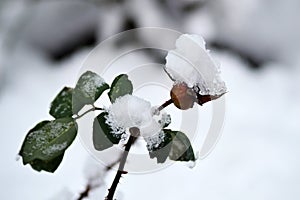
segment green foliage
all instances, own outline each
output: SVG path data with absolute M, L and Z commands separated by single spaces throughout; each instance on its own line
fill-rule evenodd
M 172 135 L 168 134 L 166 134 L 164 135 L 164 139 L 161 143 L 156 146 L 151 147 L 151 150 L 147 145 L 149 152 L 150 158 L 152 158 L 152 159 L 156 157 L 157 159 L 157 163 L 164 163 L 168 157 L 169 156 L 172 145 Z
M 195 158 L 192 146 L 187 136 L 183 133 L 179 131 L 173 131 L 169 129 L 163 129 L 164 137 L 163 141 L 155 147 L 151 147 L 151 149 L 148 148 L 149 152 L 150 158 L 157 158 L 157 162 L 160 163 L 164 163 L 166 160 L 168 156 L 170 160 L 178 161 L 195 161 Z
M 64 87 L 60 92 L 55 98 L 52 102 L 50 108 L 50 115 L 57 119 L 58 118 L 72 117 L 73 114 L 72 109 L 72 101 L 73 89 L 68 87 Z
M 195 158 L 192 146 L 191 145 L 190 141 L 187 136 L 183 133 L 179 131 L 173 131 L 168 129 L 164 129 L 164 132 L 172 136 L 172 144 L 171 149 L 169 154 L 169 158 L 172 160 L 177 161 L 195 161 Z
M 113 144 L 118 144 L 121 138 L 121 134 L 119 135 L 112 134 L 112 130 L 110 126 L 106 123 L 106 117 L 108 114 L 107 112 L 103 112 L 97 116 L 94 121 L 93 126 L 93 141 L 94 147 L 95 149 L 100 151 L 104 150 L 113 146 Z
M 35 169 L 39 171 L 43 170 L 51 172 L 55 171 L 62 159 L 63 155 L 65 151 L 71 144 L 75 138 L 77 134 L 77 124 L 74 119 L 70 118 L 64 118 L 51 121 L 44 121 L 37 124 L 34 128 L 29 131 L 24 141 L 19 154 L 23 159 L 23 165 L 29 164 Z
M 72 118 L 73 114 L 77 114 L 85 105 L 94 103 L 109 86 L 100 76 L 93 72 L 87 70 L 79 79 L 75 88 L 64 87 L 54 99 L 51 104 L 49 113 L 56 119 L 51 121 L 42 121 L 29 131 L 25 138 L 19 153 L 23 160 L 24 165 L 28 164 L 37 171 L 41 171 L 54 172 L 62 162 L 65 151 L 71 145 L 77 134 L 77 122 Z M 179 131 L 174 131 L 167 129 L 163 129 L 163 139 L 158 145 L 148 145 L 149 154 L 151 158 L 157 158 L 157 163 L 164 163 L 168 157 L 172 160 L 179 161 L 195 161 L 195 156 L 191 144 L 187 136 L 183 133 Z M 122 134 L 114 135 L 112 129 L 106 121 L 108 114 L 107 112 L 102 112 L 94 119 L 93 128 L 93 145 L 96 150 L 101 151 L 111 147 L 120 142 Z M 114 79 L 108 95 L 113 104 L 117 98 L 128 94 L 132 94 L 133 90 L 133 85 L 126 74 L 121 74 Z M 163 128 L 166 128 L 171 123 L 171 119 L 170 115 L 163 115 L 163 117 L 159 122 Z
M 73 113 L 76 114 L 86 105 L 89 104 L 93 104 L 101 95 L 105 90 L 109 89 L 109 85 L 106 83 L 104 81 L 100 76 L 93 72 L 89 71 L 87 71 L 80 77 L 78 81 L 74 90 L 73 97 Z
M 108 95 L 112 103 L 114 103 L 117 98 L 123 96 L 127 94 L 132 94 L 133 90 L 133 86 L 131 82 L 128 78 L 128 75 L 124 74 L 120 74 L 122 75 L 117 76 L 114 80 L 111 86 L 111 88 L 109 92 L 108 91 Z
M 64 155 L 64 153 L 62 153 L 62 154 L 58 156 L 53 159 L 44 161 L 39 159 L 36 159 L 32 161 L 29 163 L 33 169 L 39 172 L 43 170 L 49 172 L 54 173 L 59 166 L 63 159 Z

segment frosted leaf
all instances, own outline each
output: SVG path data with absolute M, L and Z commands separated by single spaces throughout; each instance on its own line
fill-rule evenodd
M 83 74 L 82 74 L 77 83 L 75 88 L 74 89 L 72 100 L 72 110 L 74 114 L 77 114 L 82 108 L 83 107 L 88 104 L 92 104 L 100 97 L 103 92 L 109 88 L 109 85 L 104 82 L 103 78 L 96 74 L 96 73 L 89 71 L 88 71 Z
M 24 165 L 28 163 L 32 164 L 32 161 L 36 160 L 40 160 L 47 161 L 54 159 L 63 154 L 65 150 L 73 141 L 76 136 L 77 132 L 77 125 L 75 121 L 71 118 L 63 118 L 65 119 L 60 119 L 52 121 L 44 121 L 38 124 L 31 130 L 29 132 L 26 137 L 19 154 L 22 156 Z
M 165 70 L 173 81 L 178 82 L 183 82 L 187 84 L 190 88 L 197 86 L 201 95 L 219 95 L 226 92 L 226 88 L 225 83 L 221 80 L 219 75 L 220 73 L 219 67 L 216 61 L 212 57 L 209 52 L 206 48 L 204 39 L 201 36 L 184 34 L 179 37 L 176 42 L 176 49 L 169 51 L 169 52 L 166 58 L 166 63 Z
M 102 87 L 101 86 L 106 83 L 105 82 L 103 78 L 99 76 L 94 74 L 95 73 L 89 72 L 91 73 L 85 73 L 80 79 L 80 84 L 78 84 L 78 88 L 75 88 L 83 91 L 84 91 L 87 96 L 90 97 L 94 98 L 95 95 L 98 89 L 98 87 Z
M 68 87 L 64 87 L 60 92 L 55 98 L 52 102 L 50 108 L 50 112 L 49 112 L 53 117 L 58 118 L 72 117 L 73 113 L 72 112 L 72 99 L 73 89 Z
M 133 90 L 133 86 L 131 81 L 128 79 L 128 75 L 124 74 L 121 74 L 115 78 L 111 85 L 111 88 L 109 92 L 108 91 L 108 95 L 112 103 L 114 103 L 116 99 L 127 94 L 132 94 Z
M 43 154 L 50 155 L 55 154 L 63 150 L 67 147 L 68 143 L 66 142 L 65 142 L 61 144 L 54 144 L 50 146 L 42 151 Z

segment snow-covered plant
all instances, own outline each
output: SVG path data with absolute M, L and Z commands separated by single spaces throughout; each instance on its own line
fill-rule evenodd
M 193 107 L 195 102 L 201 105 L 211 100 L 219 98 L 227 91 L 224 83 L 219 76 L 219 70 L 216 63 L 212 58 L 206 49 L 204 41 L 201 37 L 193 35 L 182 35 L 177 41 L 175 50 L 171 50 L 166 57 L 167 62 L 164 69 L 175 83 L 170 93 L 171 99 L 167 101 L 158 107 L 152 106 L 150 102 L 133 95 L 133 85 L 126 74 L 120 74 L 113 81 L 111 85 L 107 84 L 104 79 L 94 72 L 88 71 L 82 74 L 74 88 L 66 87 L 62 89 L 52 102 L 50 108 L 50 114 L 54 119 L 47 121 L 42 121 L 29 131 L 25 138 L 19 154 L 23 159 L 23 165 L 29 164 L 34 170 L 41 171 L 54 172 L 59 166 L 68 147 L 71 145 L 77 134 L 78 126 L 76 121 L 87 113 L 98 110 L 101 113 L 94 119 L 92 136 L 94 148 L 99 151 L 104 151 L 114 145 L 118 145 L 123 138 L 127 138 L 127 142 L 124 146 L 124 152 L 119 161 L 119 168 L 106 199 L 112 200 L 122 174 L 126 174 L 124 168 L 129 150 L 139 136 L 144 138 L 147 144 L 146 148 L 149 152 L 150 159 L 156 159 L 158 163 L 163 163 L 168 159 L 176 161 L 195 161 L 195 155 L 189 139 L 182 131 L 175 131 L 167 128 L 171 121 L 171 116 L 163 112 L 164 108 L 172 104 L 178 108 L 184 110 Z M 109 107 L 97 107 L 93 104 L 106 90 L 111 103 Z M 86 104 L 93 107 L 81 114 L 78 114 Z
M 169 52 L 166 58 L 166 63 L 165 70 L 169 76 L 174 82 L 174 86 L 171 91 L 171 96 L 176 107 L 185 110 L 193 107 L 195 102 L 202 106 L 205 103 L 218 98 L 225 94 L 227 90 L 224 81 L 221 80 L 220 75 L 220 70 L 217 62 L 210 54 L 209 50 L 206 49 L 204 39 L 197 35 L 192 35 L 184 34 L 177 39 L 176 44 L 176 49 L 169 51 Z

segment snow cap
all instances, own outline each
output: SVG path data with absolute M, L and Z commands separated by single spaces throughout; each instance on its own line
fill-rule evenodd
M 226 87 L 224 81 L 221 80 L 219 75 L 220 73 L 219 67 L 216 61 L 212 57 L 209 52 L 206 48 L 204 39 L 200 36 L 196 35 L 183 34 L 177 39 L 176 44 L 176 49 L 169 51 L 166 59 L 166 63 L 165 70 L 172 80 L 176 82 L 183 82 L 187 84 L 190 88 L 197 86 L 201 95 L 219 95 L 226 92 Z
M 143 137 L 147 137 L 155 135 L 161 133 L 162 126 L 157 120 L 153 118 L 153 110 L 151 106 L 150 102 L 135 96 L 129 95 L 127 95 L 120 97 L 109 107 L 108 112 L 108 116 L 106 120 L 107 124 L 109 124 L 113 130 L 113 134 L 120 134 L 124 133 L 127 129 L 132 127 L 136 127 L 140 129 L 140 133 Z

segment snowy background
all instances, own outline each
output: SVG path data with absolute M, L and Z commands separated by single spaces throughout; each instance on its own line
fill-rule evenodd
M 49 103 L 65 84 L 73 87 L 83 60 L 96 45 L 113 34 L 132 28 L 150 26 L 170 28 L 183 32 L 201 34 L 221 62 L 222 78 L 226 81 L 229 92 L 226 96 L 227 110 L 223 135 L 213 152 L 205 159 L 198 162 L 196 168 L 190 169 L 185 165 L 177 164 L 156 173 L 140 175 L 126 175 L 118 188 L 117 198 L 126 200 L 133 199 L 167 199 L 248 200 L 283 199 L 296 200 L 300 198 L 300 159 L 299 134 L 300 92 L 300 28 L 297 24 L 300 19 L 300 1 L 296 0 L 161 0 L 139 0 L 117 1 L 100 0 L 78 1 L 0 0 L 0 120 L 1 146 L 0 199 L 63 200 L 73 199 L 84 189 L 89 177 L 97 177 L 98 167 L 77 138 L 66 154 L 60 167 L 54 174 L 34 172 L 29 166 L 24 167 L 20 160 L 16 162 L 16 156 L 27 131 L 40 121 L 49 118 L 48 111 Z M 111 184 L 114 171 L 103 176 L 103 186 L 91 193 L 89 199 L 100 199 L 105 196 L 107 187 Z M 142 56 L 149 60 L 155 57 L 156 62 L 164 62 L 158 54 L 150 53 Z M 127 41 L 150 42 L 134 36 Z M 126 41 L 120 41 L 120 45 L 126 45 Z

